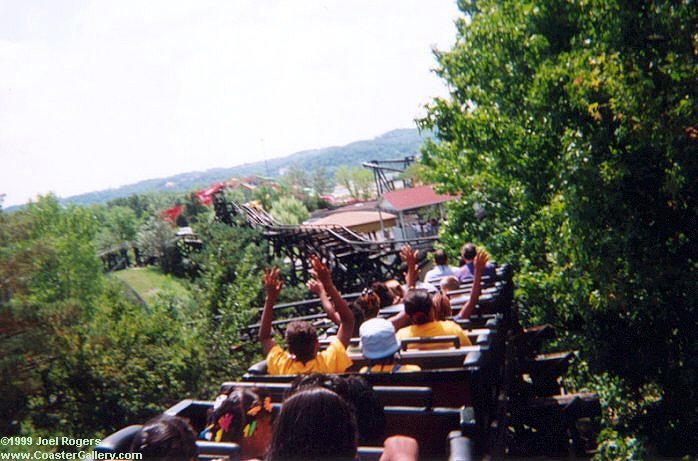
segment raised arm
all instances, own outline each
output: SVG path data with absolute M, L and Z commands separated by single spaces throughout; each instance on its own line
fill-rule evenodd
M 272 337 L 271 327 L 272 328 L 273 307 L 283 286 L 283 282 L 280 279 L 278 267 L 274 267 L 269 269 L 264 269 L 263 280 L 266 296 L 259 329 L 259 339 L 262 345 L 263 353 L 266 355 L 275 346 L 275 342 Z
M 418 278 L 417 258 L 418 250 L 414 250 L 409 244 L 401 246 L 400 253 L 401 260 L 407 265 L 407 272 L 404 274 L 407 287 L 411 289 L 415 288 Z
M 488 255 L 486 251 L 481 249 L 476 254 L 474 261 L 474 271 L 472 289 L 468 300 L 455 317 L 458 318 L 465 319 L 469 318 L 478 303 L 481 292 L 481 281 L 482 273 L 486 264 L 488 261 Z
M 339 326 L 341 322 L 339 315 L 335 309 L 326 292 L 322 284 L 315 278 L 311 278 L 306 284 L 307 288 L 313 293 L 319 297 L 321 304 L 322 308 L 332 322 Z
M 314 275 L 321 284 L 332 302 L 340 320 L 337 337 L 346 348 L 349 345 L 354 325 L 354 318 L 352 313 L 346 302 L 341 295 L 333 283 L 329 269 L 316 255 L 310 257 L 310 264 L 313 270 Z

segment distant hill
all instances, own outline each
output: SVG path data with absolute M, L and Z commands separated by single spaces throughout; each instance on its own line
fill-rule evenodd
M 423 138 L 416 129 L 396 129 L 370 140 L 361 140 L 342 146 L 327 147 L 319 149 L 302 151 L 284 157 L 255 162 L 227 168 L 216 168 L 203 171 L 185 173 L 163 178 L 151 179 L 110 189 L 82 194 L 61 199 L 61 203 L 83 205 L 104 203 L 117 198 L 143 193 L 165 191 L 186 192 L 207 186 L 212 183 L 236 177 L 242 177 L 255 174 L 274 177 L 278 177 L 284 169 L 295 163 L 302 165 L 307 172 L 323 166 L 331 175 L 339 165 L 360 166 L 362 162 L 372 160 L 400 159 L 418 153 Z

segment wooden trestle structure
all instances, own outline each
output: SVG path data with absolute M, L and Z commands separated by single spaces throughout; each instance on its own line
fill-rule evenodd
M 293 269 L 290 282 L 294 285 L 309 278 L 308 257 L 313 254 L 323 257 L 332 272 L 334 281 L 340 291 L 347 292 L 359 291 L 376 280 L 385 280 L 395 278 L 402 278 L 401 262 L 399 256 L 400 247 L 406 243 L 419 250 L 422 255 L 428 254 L 437 238 L 433 237 L 418 238 L 406 240 L 389 240 L 380 242 L 369 240 L 345 227 L 339 226 L 303 225 L 295 226 L 278 224 L 267 211 L 244 204 L 226 201 L 221 192 L 214 197 L 214 207 L 217 219 L 229 225 L 235 225 L 237 217 L 242 217 L 247 225 L 259 229 L 264 237 L 269 240 L 273 256 L 288 260 L 289 264 Z M 420 265 L 426 262 L 422 257 Z

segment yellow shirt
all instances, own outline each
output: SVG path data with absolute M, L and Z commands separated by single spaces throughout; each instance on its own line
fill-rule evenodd
M 446 321 L 434 321 L 419 325 L 412 325 L 404 327 L 397 331 L 396 336 L 399 341 L 409 338 L 424 337 L 447 336 L 458 336 L 461 346 L 470 346 L 471 343 L 466 334 L 458 324 L 452 321 Z M 407 348 L 424 350 L 443 349 L 451 347 L 451 343 L 432 343 L 430 344 L 410 344 Z
M 266 358 L 269 375 L 276 375 L 306 374 L 315 372 L 322 373 L 337 373 L 344 372 L 353 363 L 347 354 L 345 347 L 336 337 L 325 350 L 318 353 L 315 358 L 303 364 L 276 344 L 270 351 Z
M 380 364 L 375 364 L 377 365 L 373 365 L 370 371 L 373 372 L 392 372 L 396 364 L 388 364 L 384 365 Z M 421 371 L 420 367 L 416 365 L 406 364 L 402 364 L 396 372 L 408 372 Z M 365 365 L 360 371 L 360 373 L 367 373 L 369 368 Z

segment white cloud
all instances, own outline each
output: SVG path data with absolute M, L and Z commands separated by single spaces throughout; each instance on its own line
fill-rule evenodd
M 430 68 L 436 66 L 430 51 L 431 45 L 448 46 L 455 35 L 453 20 L 458 13 L 452 0 L 334 1 L 201 1 L 37 2 L 0 2 L 0 67 L 12 71 L 0 73 L 0 191 L 7 194 L 5 206 L 25 201 L 36 194 L 52 191 L 64 196 L 180 172 L 230 166 L 257 159 L 288 154 L 301 149 L 341 144 L 377 135 L 394 128 L 410 126 L 421 105 L 445 90 Z

